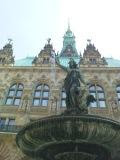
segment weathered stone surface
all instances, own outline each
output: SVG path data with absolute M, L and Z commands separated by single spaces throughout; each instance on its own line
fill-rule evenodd
M 87 153 L 96 154 L 97 157 L 102 151 L 105 155 L 103 156 L 107 156 L 109 157 L 112 152 L 116 152 L 116 150 L 120 148 L 120 124 L 117 122 L 110 119 L 105 118 L 97 116 L 87 115 L 81 115 L 77 116 L 59 116 L 47 117 L 39 120 L 28 125 L 19 132 L 17 136 L 17 144 L 24 153 L 28 155 L 33 157 L 37 156 L 41 156 L 42 158 L 42 151 L 46 152 L 51 149 L 51 152 L 55 157 L 59 153 L 60 145 L 63 149 L 65 145 L 72 146 L 74 143 L 74 146 L 81 146 L 81 149 L 78 147 L 79 152 L 83 152 Z M 94 149 L 89 151 L 89 145 Z M 82 145 L 87 147 L 83 148 L 82 149 Z M 70 152 L 74 152 L 73 148 Z M 52 150 L 55 146 L 56 150 L 55 152 L 55 149 Z M 69 146 L 67 151 L 68 153 L 69 151 Z

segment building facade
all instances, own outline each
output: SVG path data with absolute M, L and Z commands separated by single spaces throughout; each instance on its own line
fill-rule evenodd
M 26 160 L 30 159 L 19 150 L 16 144 L 16 135 L 19 130 L 25 125 L 40 118 L 49 116 L 53 115 L 57 115 L 61 113 L 65 110 L 66 106 L 65 102 L 66 96 L 63 84 L 67 73 L 63 69 L 59 67 L 55 60 L 57 58 L 64 67 L 68 66 L 70 58 L 74 59 L 80 68 L 81 73 L 86 83 L 89 93 L 95 97 L 96 102 L 90 104 L 88 110 L 89 114 L 99 115 L 105 117 L 120 121 L 120 61 L 112 58 L 107 58 L 101 57 L 101 54 L 91 42 L 90 39 L 84 51 L 83 55 L 79 55 L 77 51 L 75 41 L 75 37 L 69 26 L 64 36 L 63 47 L 60 54 L 56 54 L 51 43 L 49 38 L 48 41 L 38 55 L 34 57 L 27 57 L 27 58 L 15 61 L 11 41 L 8 42 L 0 51 L 0 160 Z

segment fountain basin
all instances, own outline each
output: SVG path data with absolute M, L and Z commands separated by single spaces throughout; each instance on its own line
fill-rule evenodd
M 78 155 L 82 155 L 83 159 L 85 159 L 85 156 L 88 155 L 89 159 L 96 159 L 96 157 L 101 157 L 102 160 L 106 160 L 110 158 L 111 157 L 111 153 L 115 150 L 119 150 L 120 146 L 120 123 L 110 119 L 98 116 L 92 115 L 80 115 L 72 116 L 70 115 L 64 116 L 58 115 L 60 116 L 52 116 L 43 118 L 34 122 L 30 123 L 24 127 L 23 128 L 17 135 L 16 140 L 18 147 L 26 154 L 34 158 L 38 157 L 42 157 L 44 159 L 59 159 L 57 160 L 63 159 L 64 155 L 67 158 L 66 153 L 73 154 L 71 155 L 75 154 L 79 157 Z

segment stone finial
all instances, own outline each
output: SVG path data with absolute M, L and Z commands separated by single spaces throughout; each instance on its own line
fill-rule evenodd
M 70 21 L 68 17 L 68 31 L 70 31 Z
M 51 38 L 48 38 L 47 40 L 48 44 L 50 44 Z
M 90 45 L 91 42 L 91 39 L 87 39 L 87 41 Z

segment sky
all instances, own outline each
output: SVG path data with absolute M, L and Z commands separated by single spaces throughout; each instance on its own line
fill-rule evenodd
M 67 29 L 68 23 L 68 18 L 70 22 L 71 31 L 72 30 L 76 38 L 76 46 L 77 50 L 83 54 L 84 49 L 87 43 L 87 39 L 91 39 L 91 43 L 95 43 L 94 44 L 101 54 L 102 56 L 107 57 L 112 57 L 116 59 L 120 59 L 120 39 L 119 41 L 120 35 L 120 0 L 0 0 L 0 49 L 8 42 L 8 38 L 11 38 L 13 40 L 13 44 L 14 54 L 16 59 L 24 58 L 28 56 L 36 56 L 44 46 L 48 38 L 51 38 L 51 42 L 56 52 L 61 51 L 63 43 L 63 35 Z

